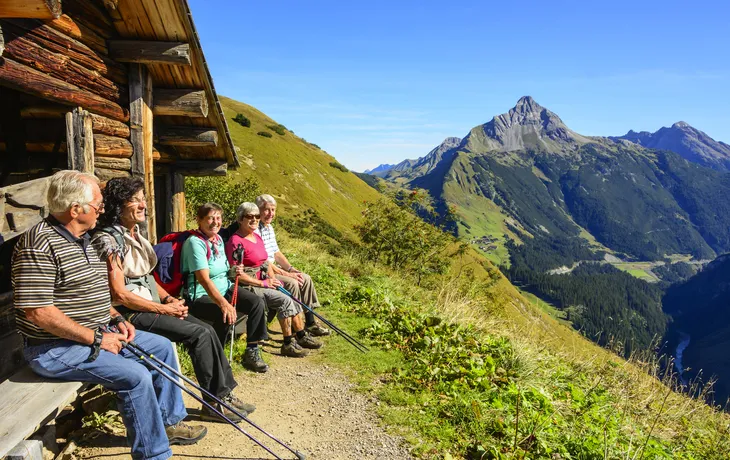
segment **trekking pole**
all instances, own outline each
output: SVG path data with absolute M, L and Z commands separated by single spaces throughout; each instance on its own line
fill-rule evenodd
M 300 305 L 310 312 L 319 319 L 334 330 L 357 349 L 363 353 L 370 351 L 367 347 L 328 320 L 317 313 L 311 308 L 295 297 L 287 290 L 283 286 L 279 286 L 278 290 L 291 298 Z
M 294 449 L 285 443 L 269 433 L 252 421 L 245 415 L 232 406 L 211 393 L 194 382 L 179 371 L 158 358 L 154 354 L 150 353 L 135 343 L 129 343 L 128 346 L 136 349 L 137 351 L 146 355 L 156 363 L 172 373 L 199 391 L 244 420 L 265 435 L 295 455 L 299 460 L 303 460 L 306 458 L 304 454 Z
M 282 458 L 250 434 L 248 433 L 220 411 L 191 390 L 187 388 L 174 378 L 168 374 L 159 366 L 155 364 L 152 360 L 145 356 L 145 354 L 152 356 L 147 353 L 143 354 L 137 345 L 130 343 L 124 343 L 124 347 L 136 356 L 150 368 L 166 378 L 172 383 L 212 411 L 227 422 L 252 441 L 272 455 L 278 460 L 283 460 Z M 159 363 L 163 362 L 158 359 L 155 360 Z M 297 459 L 303 459 L 297 455 Z M 167 365 L 166 368 L 173 369 Z
M 242 244 L 239 244 L 237 248 L 233 252 L 232 257 L 234 262 L 234 266 L 239 265 L 241 262 L 243 257 L 244 249 Z M 229 356 L 229 362 L 233 362 L 233 350 L 235 338 L 235 328 L 236 322 L 234 321 L 230 326 L 229 330 L 231 337 L 230 349 Z M 237 273 L 235 280 L 234 288 L 233 290 L 231 303 L 235 309 L 236 308 L 239 284 L 239 279 L 240 277 Z

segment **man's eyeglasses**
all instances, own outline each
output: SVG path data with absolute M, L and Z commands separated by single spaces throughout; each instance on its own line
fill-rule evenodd
M 103 203 L 102 201 L 99 205 L 95 205 L 91 203 L 86 203 L 94 209 L 97 214 L 103 213 L 105 208 Z
M 260 214 L 248 214 L 243 216 L 245 217 L 243 218 L 250 219 L 255 219 L 260 220 Z

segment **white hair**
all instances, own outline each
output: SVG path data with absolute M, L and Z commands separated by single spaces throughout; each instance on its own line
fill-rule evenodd
M 61 213 L 69 210 L 74 204 L 78 204 L 84 207 L 84 212 L 88 212 L 86 205 L 93 200 L 93 184 L 98 184 L 99 180 L 93 175 L 72 170 L 63 170 L 54 174 L 49 181 L 47 195 L 48 209 L 50 213 Z
M 259 207 L 255 203 L 249 202 L 244 202 L 237 208 L 236 215 L 237 221 L 241 221 L 244 216 L 250 214 L 259 214 Z
M 276 206 L 276 200 L 271 195 L 267 194 L 263 194 L 256 197 L 255 202 L 258 207 L 261 208 L 265 206 L 265 204 L 270 204 Z

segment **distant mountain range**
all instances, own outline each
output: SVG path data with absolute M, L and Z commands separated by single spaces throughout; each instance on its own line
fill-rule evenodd
M 715 254 L 730 251 L 730 204 L 725 197 L 730 196 L 730 175 L 724 174 L 726 162 L 730 157 L 730 148 L 682 122 L 653 133 L 635 133 L 613 138 L 584 136 L 572 130 L 554 113 L 527 95 L 505 114 L 496 116 L 488 123 L 474 127 L 463 139 L 450 138 L 418 160 L 407 160 L 378 173 L 383 178 L 403 185 L 427 189 L 442 205 L 455 206 L 458 220 L 454 231 L 462 236 L 477 238 L 485 235 L 502 242 L 505 235 L 513 239 L 536 236 L 571 237 L 581 235 L 605 250 L 629 259 L 656 260 L 671 254 L 690 254 L 697 258 L 713 258 Z M 664 151 L 648 147 L 643 144 L 663 146 Z

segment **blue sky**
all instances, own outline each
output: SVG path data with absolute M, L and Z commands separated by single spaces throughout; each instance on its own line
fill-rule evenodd
M 522 95 L 532 95 L 537 102 L 557 113 L 574 130 L 585 135 L 622 135 L 630 129 L 653 131 L 682 119 L 716 139 L 730 144 L 730 1 L 545 2 L 447 1 L 288 1 L 189 0 L 218 93 L 254 106 L 306 139 L 317 144 L 355 171 L 422 156 L 448 136 L 464 137 L 471 128 L 509 110 Z

